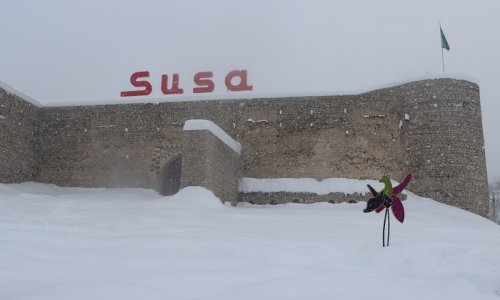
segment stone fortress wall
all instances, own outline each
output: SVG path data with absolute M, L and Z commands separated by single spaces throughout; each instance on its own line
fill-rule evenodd
M 488 192 L 479 91 L 479 86 L 468 81 L 451 79 L 434 79 L 413 82 L 357 95 L 296 97 L 159 103 L 38 108 L 0 90 L 0 124 L 2 143 L 0 147 L 0 182 L 18 182 L 28 180 L 58 184 L 62 186 L 113 187 L 139 187 L 165 190 L 165 182 L 169 182 L 171 163 L 189 154 L 183 154 L 183 124 L 189 119 L 204 119 L 213 121 L 243 146 L 238 170 L 241 177 L 270 178 L 311 178 L 322 179 L 335 177 L 379 179 L 383 174 L 400 181 L 410 171 L 414 176 L 408 190 L 486 216 L 488 212 Z M 16 167 L 23 171 L 15 176 Z M 262 203 L 262 199 L 256 199 L 255 203 Z
M 34 181 L 37 167 L 35 159 L 36 155 L 38 126 L 39 108 L 8 92 L 0 87 L 0 182 L 12 183 L 26 181 Z

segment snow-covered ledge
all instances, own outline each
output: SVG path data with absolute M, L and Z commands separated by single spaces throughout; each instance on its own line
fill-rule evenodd
M 241 145 L 215 124 L 208 120 L 187 120 L 183 130 L 182 153 L 181 187 L 194 186 L 201 186 L 212 191 L 218 197 L 223 201 L 227 201 L 236 206 L 238 194 L 239 165 L 241 149 Z
M 365 194 L 370 193 L 366 186 L 369 184 L 377 190 L 382 190 L 385 186 L 378 180 L 367 179 L 363 180 L 359 179 L 337 178 L 328 178 L 320 181 L 313 178 L 251 178 L 245 177 L 240 179 L 239 192 L 246 193 L 258 192 L 267 193 L 276 193 L 280 192 L 295 193 L 313 193 L 319 195 L 326 195 L 330 193 L 337 193 L 352 194 L 356 193 L 361 194 Z M 396 180 L 391 180 L 393 186 L 399 184 Z
M 196 119 L 186 121 L 183 130 L 208 130 L 217 137 L 229 147 L 235 151 L 236 153 L 241 154 L 241 144 L 239 143 L 231 137 L 217 125 L 211 121 L 208 120 Z
M 0 89 L 2 89 L 6 91 L 8 93 L 18 97 L 19 98 L 27 102 L 32 104 L 37 107 L 42 107 L 42 105 L 37 101 L 33 98 L 23 93 L 4 82 L 2 81 L 0 81 Z

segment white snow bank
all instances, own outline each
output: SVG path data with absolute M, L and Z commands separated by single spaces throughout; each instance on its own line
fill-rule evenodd
M 268 192 L 266 193 L 277 192 L 314 193 L 320 195 L 325 195 L 331 193 L 338 192 L 348 194 L 358 193 L 363 194 L 369 193 L 367 186 L 368 183 L 377 190 L 382 190 L 384 185 L 377 180 L 361 180 L 342 178 L 330 178 L 319 181 L 312 178 L 241 178 L 239 186 L 239 191 L 244 193 L 259 192 Z M 399 183 L 395 181 L 392 181 L 394 187 Z
M 200 299 L 213 300 L 298 299 L 395 299 L 399 300 L 444 299 L 497 299 L 500 288 L 500 227 L 481 217 L 410 193 L 404 204 L 406 211 L 405 223 L 391 222 L 391 247 L 381 247 L 382 214 L 363 214 L 364 203 L 350 204 L 291 204 L 272 206 L 241 205 L 227 208 L 210 192 L 202 188 L 186 188 L 174 196 L 162 197 L 149 189 L 102 189 L 60 188 L 55 186 L 27 183 L 0 186 L 0 299 L 49 300 L 102 299 Z
M 156 191 L 148 189 L 132 188 L 119 188 L 115 189 L 99 188 L 60 187 L 56 185 L 31 182 L 16 184 L 0 184 L 0 195 L 7 197 L 19 197 L 25 199 L 43 199 L 48 198 L 52 199 L 69 197 L 83 199 L 86 201 L 95 202 L 91 198 L 96 197 L 101 200 L 110 201 L 105 205 L 116 205 L 120 207 L 127 206 L 128 200 L 136 197 L 147 198 L 151 205 L 157 201 L 167 199 L 163 196 L 159 195 Z M 194 209 L 221 208 L 224 207 L 219 198 L 215 196 L 212 192 L 202 187 L 191 186 L 182 189 L 177 193 L 169 197 L 167 202 L 170 207 L 182 206 L 183 209 L 189 208 Z
M 208 130 L 217 137 L 224 143 L 229 147 L 239 154 L 241 154 L 241 144 L 239 143 L 231 137 L 223 130 L 213 122 L 208 120 L 198 120 L 194 119 L 186 121 L 183 130 Z
M 21 92 L 2 81 L 0 81 L 0 88 L 4 89 L 6 92 L 14 95 L 38 107 L 42 107 L 42 104 L 41 104 L 37 101 L 31 97 Z

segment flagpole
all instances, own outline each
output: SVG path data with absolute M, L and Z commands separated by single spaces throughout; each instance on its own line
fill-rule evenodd
M 441 42 L 442 61 L 442 67 L 444 73 L 445 71 L 444 56 L 444 50 Z M 440 32 L 441 34 L 442 30 L 441 23 L 439 22 Z M 442 37 L 441 38 L 442 40 Z
M 445 72 L 444 55 L 443 51 L 444 52 L 443 48 L 441 48 L 442 52 L 442 64 L 443 72 Z

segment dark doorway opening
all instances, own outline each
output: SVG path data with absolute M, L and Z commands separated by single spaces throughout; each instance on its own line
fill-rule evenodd
M 178 192 L 180 188 L 181 171 L 182 161 L 182 156 L 179 154 L 167 162 L 160 172 L 160 194 L 165 196 L 174 194 Z

